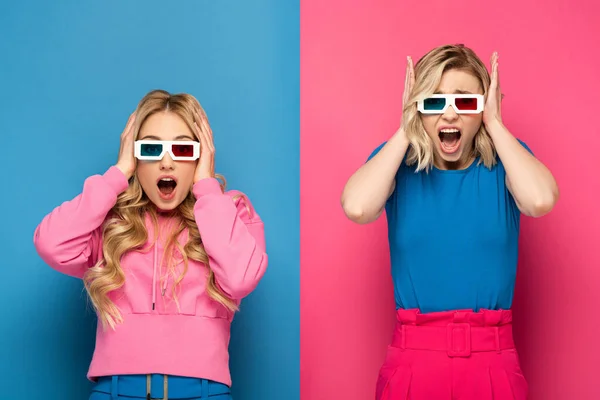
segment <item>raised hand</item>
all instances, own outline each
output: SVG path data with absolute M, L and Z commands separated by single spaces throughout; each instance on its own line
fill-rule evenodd
M 136 169 L 137 161 L 134 155 L 134 128 L 136 116 L 134 111 L 130 116 L 127 122 L 126 126 L 121 135 L 121 140 L 118 159 L 116 166 L 128 179 L 132 177 Z
M 412 59 L 409 55 L 407 58 L 407 63 L 405 81 L 404 88 L 402 110 L 408 103 L 415 81 L 414 67 Z M 401 125 L 401 129 L 404 131 L 406 120 L 404 116 L 404 111 L 403 113 Z
M 215 177 L 214 161 L 215 157 L 215 150 L 212 131 L 206 117 L 195 111 L 194 119 L 195 117 L 194 126 L 197 134 L 200 140 L 200 156 L 194 177 L 194 183 L 195 183 L 202 179 Z
M 495 51 L 491 57 L 491 81 L 483 114 L 483 123 L 487 126 L 494 122 L 502 122 L 501 115 L 501 106 L 502 96 L 499 82 L 498 65 L 498 53 Z

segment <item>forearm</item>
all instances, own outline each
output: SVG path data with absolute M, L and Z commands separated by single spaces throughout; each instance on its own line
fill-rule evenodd
M 102 176 L 96 175 L 88 178 L 84 184 L 83 192 L 70 201 L 64 202 L 43 218 L 41 222 L 36 228 L 34 234 L 34 245 L 41 258 L 54 269 L 69 275 L 81 277 L 87 268 L 94 263 L 100 252 L 101 226 L 110 210 L 115 205 L 118 195 L 128 187 L 128 182 L 119 169 L 112 167 Z
M 350 178 L 346 184 L 341 199 L 342 206 L 347 217 L 357 223 L 368 223 L 377 219 L 383 210 L 386 202 L 394 188 L 396 174 L 408 149 L 409 143 L 404 132 L 400 130 L 388 141 L 374 157 L 358 169 Z
M 525 149 L 500 121 L 496 121 L 486 127 L 493 141 L 498 154 L 506 171 L 509 188 L 520 210 L 526 215 L 534 217 L 540 217 L 551 211 L 559 197 L 559 192 L 557 184 L 550 170 Z
M 232 299 L 240 299 L 248 295 L 257 285 L 262 278 L 266 270 L 268 262 L 265 243 L 264 224 L 247 198 L 234 200 L 235 194 L 243 195 L 235 190 L 222 194 L 217 180 L 211 178 L 202 180 L 196 183 L 193 188 L 197 200 L 194 209 L 194 214 L 204 247 L 209 258 L 211 267 L 215 275 L 217 283 Z

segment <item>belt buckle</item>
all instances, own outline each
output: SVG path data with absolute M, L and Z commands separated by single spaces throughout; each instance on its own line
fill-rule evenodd
M 447 353 L 449 357 L 469 357 L 471 353 L 471 325 L 468 323 L 449 323 L 447 327 Z
M 151 390 L 152 386 L 151 381 L 151 374 L 147 374 L 147 393 L 146 400 L 168 400 L 168 375 L 163 375 L 164 380 L 163 393 L 163 397 L 161 398 L 152 398 L 151 395 Z

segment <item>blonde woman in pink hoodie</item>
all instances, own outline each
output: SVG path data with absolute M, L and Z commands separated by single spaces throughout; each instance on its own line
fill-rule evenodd
M 34 242 L 40 257 L 55 270 L 82 279 L 99 319 L 95 349 L 87 377 L 95 383 L 89 400 L 146 399 L 196 399 L 231 400 L 228 346 L 232 319 L 242 299 L 253 291 L 264 274 L 267 264 L 263 223 L 247 197 L 239 191 L 226 191 L 224 179 L 214 173 L 214 143 L 206 114 L 196 99 L 188 94 L 170 94 L 160 89 L 146 94 L 130 118 L 121 136 L 121 145 L 117 163 L 103 174 L 89 177 L 85 182 L 81 194 L 57 207 L 43 219 L 35 231 Z

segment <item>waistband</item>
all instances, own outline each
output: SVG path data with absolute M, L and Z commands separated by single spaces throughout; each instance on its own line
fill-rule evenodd
M 512 329 L 512 312 L 508 310 L 481 310 L 477 312 L 466 310 L 436 312 L 424 314 L 415 309 L 398 309 L 396 314 L 397 320 L 392 341 L 392 347 L 403 349 L 441 351 L 445 351 L 451 357 L 468 357 L 474 352 L 502 351 L 515 348 Z
M 110 394 L 114 396 L 123 396 L 147 399 L 149 394 L 151 399 L 176 399 L 207 398 L 210 396 L 221 395 L 230 393 L 230 389 L 227 385 L 206 379 L 192 378 L 168 375 L 156 374 L 150 374 L 148 375 L 119 375 L 98 377 L 97 382 L 93 387 L 92 391 Z

